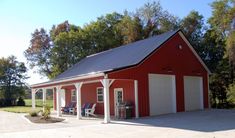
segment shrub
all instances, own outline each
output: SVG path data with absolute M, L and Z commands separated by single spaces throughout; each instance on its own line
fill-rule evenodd
M 32 111 L 28 114 L 32 117 L 34 117 L 38 116 L 38 112 L 36 111 Z
M 45 119 L 45 120 L 50 118 L 50 113 L 51 115 L 50 109 L 51 109 L 49 105 L 44 104 L 43 106 L 44 110 L 44 112 L 42 112 L 43 119 Z
M 5 105 L 5 100 L 4 99 L 0 99 L 0 107 L 4 107 Z
M 23 98 L 19 97 L 18 101 L 17 102 L 17 106 L 25 106 L 25 100 L 24 102 Z

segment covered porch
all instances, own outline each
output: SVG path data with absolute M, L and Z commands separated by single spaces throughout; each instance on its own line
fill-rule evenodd
M 122 102 L 127 102 L 131 104 L 133 108 L 132 111 L 131 116 L 137 118 L 139 117 L 138 104 L 138 84 L 137 80 L 125 79 L 116 79 L 108 78 L 108 76 L 102 73 L 103 74 L 98 74 L 78 77 L 71 79 L 66 79 L 58 81 L 48 82 L 40 84 L 34 85 L 32 87 L 32 108 L 35 108 L 35 93 L 40 89 L 42 89 L 43 97 L 43 102 L 47 101 L 46 100 L 46 89 L 53 89 L 53 107 L 56 111 L 56 115 L 59 117 L 63 116 L 61 108 L 71 102 L 75 102 L 77 107 L 76 112 L 76 119 L 82 119 L 82 108 L 81 108 L 84 104 L 89 103 L 96 104 L 95 110 L 95 114 L 104 117 L 104 123 L 109 123 L 111 116 L 117 117 L 119 113 L 117 106 Z

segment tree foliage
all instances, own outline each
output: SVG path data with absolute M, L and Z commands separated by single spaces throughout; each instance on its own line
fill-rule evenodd
M 208 21 L 210 29 L 210 34 L 208 43 L 213 42 L 216 50 L 222 49 L 218 52 L 219 56 L 217 56 L 217 58 L 223 56 L 219 62 L 214 62 L 213 60 L 209 61 L 213 64 L 214 69 L 213 67 L 214 72 L 210 79 L 210 86 L 213 97 L 214 101 L 213 99 L 212 105 L 216 107 L 217 106 L 226 105 L 227 107 L 228 101 L 228 96 L 229 90 L 230 92 L 229 86 L 233 85 L 234 79 L 234 60 L 233 60 L 235 47 L 234 39 L 233 24 L 232 24 L 234 19 L 235 9 L 234 1 L 230 0 L 217 0 L 219 1 L 215 1 L 211 4 L 212 10 L 212 15 L 209 19 Z M 216 63 L 218 63 L 217 67 Z
M 49 76 L 51 73 L 52 72 L 51 67 L 51 62 L 50 58 L 52 53 L 51 48 L 52 48 L 52 44 L 50 36 L 46 33 L 45 29 L 41 28 L 40 30 L 36 29 L 32 35 L 31 34 L 32 37 L 30 41 L 30 45 L 26 51 L 24 53 L 27 60 L 28 61 L 31 68 L 36 67 L 38 67 L 38 72 L 42 74 L 43 75 Z
M 23 62 L 18 62 L 14 56 L 11 56 L 7 58 L 1 58 L 0 61 L 0 92 L 2 97 L 0 97 L 1 100 L 1 98 L 5 99 L 5 105 L 9 105 L 14 104 L 11 102 L 15 102 L 16 99 L 24 94 L 24 88 L 23 90 L 24 82 L 27 78 L 26 74 L 25 74 L 27 70 Z

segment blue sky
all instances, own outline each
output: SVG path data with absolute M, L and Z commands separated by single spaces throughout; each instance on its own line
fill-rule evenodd
M 30 37 L 32 32 L 37 28 L 41 28 L 42 27 L 48 30 L 52 27 L 53 24 L 58 24 L 66 20 L 73 24 L 81 26 L 93 20 L 102 15 L 116 11 L 121 13 L 125 10 L 134 11 L 145 3 L 151 0 L 0 0 L 0 57 L 6 57 L 10 55 L 15 55 L 19 61 L 27 62 L 23 55 L 23 51 L 29 46 Z M 181 18 L 185 17 L 191 10 L 195 10 L 202 14 L 206 19 L 211 16 L 211 9 L 209 4 L 214 1 L 210 0 L 160 0 L 163 9 L 167 10 L 171 13 Z M 32 72 L 34 71 L 30 69 L 28 74 L 31 78 L 27 82 L 31 84 L 42 82 L 47 79 L 39 75 Z

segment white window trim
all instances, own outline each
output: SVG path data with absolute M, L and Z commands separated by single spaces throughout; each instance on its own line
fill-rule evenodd
M 71 102 L 75 102 L 77 101 L 76 98 L 77 98 L 76 93 L 76 89 L 71 89 Z M 73 97 L 73 90 L 75 93 L 75 101 L 73 101 L 72 95 Z
M 116 92 L 118 91 L 122 91 L 122 100 L 124 103 L 124 92 L 123 88 L 114 88 L 114 102 L 116 102 L 115 99 L 116 101 L 115 96 Z
M 104 88 L 102 87 L 97 87 L 96 89 L 97 101 L 96 99 L 97 103 L 103 103 L 104 102 Z M 99 101 L 98 98 L 98 96 L 101 96 L 101 94 L 98 94 L 98 89 L 103 89 L 103 94 L 102 92 L 103 100 L 103 101 Z

